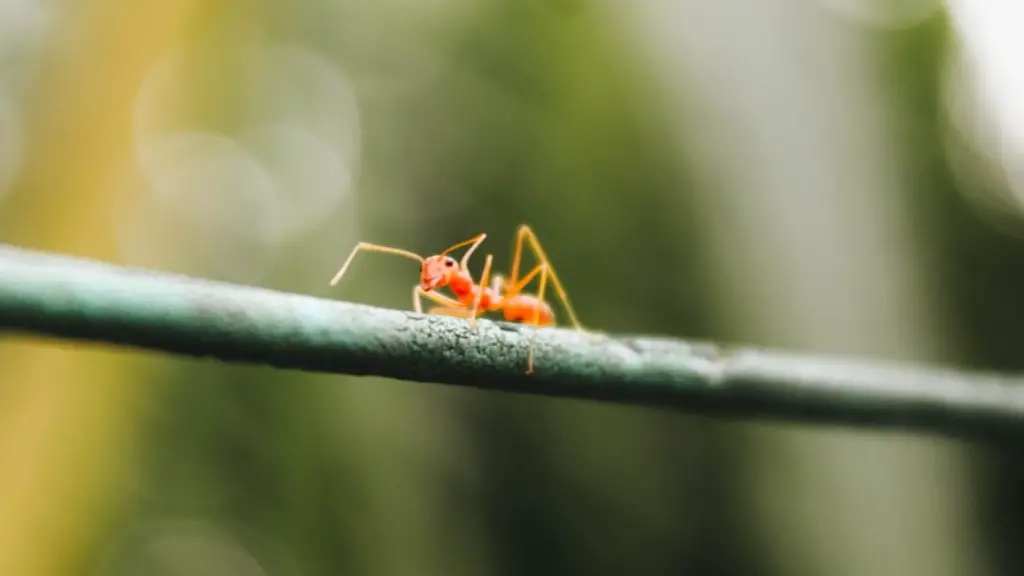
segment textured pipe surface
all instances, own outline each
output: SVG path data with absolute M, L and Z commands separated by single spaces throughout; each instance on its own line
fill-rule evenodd
M 554 328 L 535 330 L 519 325 L 481 320 L 472 329 L 465 320 L 386 309 L 185 277 L 0 245 L 0 330 L 74 340 L 87 340 L 231 362 L 255 363 L 282 368 L 355 375 L 373 375 L 406 380 L 664 407 L 710 415 L 906 429 L 965 437 L 1015 439 L 1024 432 L 1024 378 L 855 359 L 831 358 L 657 338 L 611 335 Z M 525 374 L 529 340 L 535 341 L 535 371 Z

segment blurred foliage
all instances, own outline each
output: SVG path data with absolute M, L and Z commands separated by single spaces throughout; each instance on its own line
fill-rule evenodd
M 528 221 L 540 235 L 585 324 L 596 329 L 931 359 L 1002 370 L 1021 368 L 1023 257 L 1018 207 L 997 214 L 971 201 L 985 188 L 1013 188 L 985 151 L 959 142 L 946 113 L 947 65 L 958 42 L 949 15 L 925 1 L 892 3 L 905 11 L 852 2 L 613 3 L 597 0 L 174 2 L 0 0 L 0 209 L 0 240 L 207 277 L 405 308 L 416 272 L 409 262 L 365 256 L 336 292 L 325 286 L 351 244 L 362 239 L 430 253 L 484 230 L 498 266 L 508 267 L 515 225 Z M 1014 450 L 997 454 L 922 438 L 716 421 L 655 411 L 368 379 L 326 377 L 12 340 L 0 347 L 0 574 L 901 574 L 1019 573 L 1023 469 Z M 972 152 L 974 172 L 959 169 Z

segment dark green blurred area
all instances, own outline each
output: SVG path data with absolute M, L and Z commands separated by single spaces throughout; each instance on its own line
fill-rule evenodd
M 405 309 L 417 271 L 407 260 L 365 255 L 336 290 L 326 284 L 355 242 L 365 240 L 431 253 L 483 231 L 499 267 L 509 267 L 515 226 L 526 221 L 536 230 L 586 325 L 602 331 L 642 333 L 1014 371 L 1024 365 L 1024 249 L 1018 213 L 976 199 L 1013 196 L 992 159 L 961 141 L 947 117 L 948 65 L 957 41 L 949 16 L 936 8 L 898 27 L 857 19 L 826 2 L 620 3 L 583 0 L 247 3 L 135 3 L 113 0 L 35 4 L 33 0 L 10 0 L 8 25 L 0 25 L 0 95 L 10 96 L 0 130 L 15 133 L 20 165 L 6 183 L 0 162 L 0 240 L 194 275 Z M 457 575 L 504 574 L 938 575 L 1020 574 L 1024 474 L 1014 449 L 994 450 L 921 437 L 714 420 L 657 411 L 379 380 L 306 375 L 48 343 L 6 341 L 0 358 L 0 574 Z

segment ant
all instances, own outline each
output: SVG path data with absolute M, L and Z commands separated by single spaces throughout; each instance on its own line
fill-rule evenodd
M 531 228 L 524 224 L 518 227 L 510 279 L 495 274 L 489 285 L 493 255 L 487 254 L 479 285 L 475 282 L 468 268 L 469 259 L 486 238 L 485 232 L 454 245 L 437 254 L 425 258 L 411 251 L 363 242 L 358 243 L 329 284 L 334 287 L 345 273 L 357 253 L 364 250 L 403 256 L 421 263 L 420 282 L 413 287 L 413 302 L 416 313 L 422 313 L 422 297 L 426 298 L 439 305 L 429 309 L 428 313 L 467 318 L 471 326 L 475 326 L 476 318 L 484 312 L 502 312 L 505 320 L 539 327 L 555 325 L 553 308 L 543 299 L 549 279 L 577 331 L 582 329 L 563 287 Z M 520 279 L 519 274 L 524 242 L 528 245 L 540 263 Z M 539 288 L 536 295 L 523 293 L 523 288 L 539 275 Z M 470 245 L 460 262 L 449 256 L 452 251 Z M 530 344 L 527 375 L 533 372 L 533 343 Z M 454 298 L 435 292 L 440 287 L 448 287 Z

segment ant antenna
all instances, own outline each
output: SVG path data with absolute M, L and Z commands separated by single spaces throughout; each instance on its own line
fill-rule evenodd
M 442 256 L 446 255 L 455 250 L 459 248 L 473 243 L 487 236 L 484 234 L 480 234 L 467 240 L 463 241 L 451 246 L 443 251 L 441 254 Z
M 472 244 L 472 245 L 463 256 L 462 260 L 460 264 L 463 269 L 467 267 L 469 258 L 486 237 L 486 233 L 482 233 L 469 239 L 454 245 L 444 250 L 440 255 L 445 256 L 455 250 L 464 246 Z

